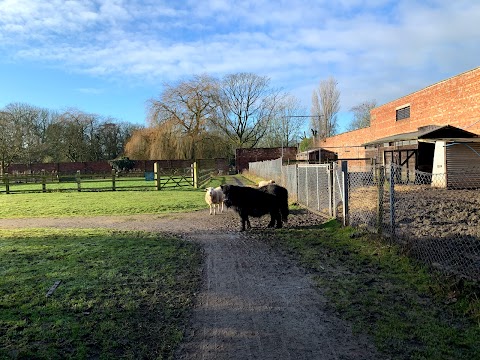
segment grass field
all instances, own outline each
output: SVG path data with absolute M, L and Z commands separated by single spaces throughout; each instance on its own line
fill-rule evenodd
M 14 231 L 1 231 L 0 254 L 0 358 L 36 359 L 93 358 L 167 359 L 172 357 L 172 352 L 182 338 L 185 325 L 185 317 L 192 304 L 193 293 L 199 285 L 201 257 L 199 249 L 195 245 L 173 238 L 142 233 L 101 230 L 79 230 L 30 229 Z M 47 294 L 56 281 L 62 281 L 51 295 Z
M 139 232 L 119 232 L 108 230 L 19 229 L 15 230 L 0 230 L 0 359 L 111 358 L 171 358 L 174 349 L 182 339 L 185 317 L 192 305 L 193 294 L 199 285 L 199 272 L 202 261 L 199 248 L 176 238 Z M 317 228 L 272 230 L 276 240 L 271 245 L 280 247 L 313 273 L 318 286 L 325 292 L 332 309 L 354 324 L 354 329 L 372 334 L 378 347 L 393 359 L 480 359 L 480 306 L 478 285 L 434 276 L 373 237 L 350 228 L 342 228 L 333 221 Z M 0 195 L 0 218 L 25 217 L 144 214 L 205 209 L 204 192 L 201 188 L 188 190 L 48 193 Z M 206 185 L 215 186 L 233 179 L 221 177 Z M 50 296 L 45 296 L 57 280 L 62 282 Z
M 83 230 L 21 229 L 16 231 L 0 230 L 0 358 L 36 358 L 40 359 L 87 358 L 153 358 L 167 359 L 173 357 L 173 351 L 182 339 L 187 313 L 192 305 L 193 292 L 197 289 L 200 279 L 201 251 L 194 245 L 175 238 L 138 232 L 117 232 L 109 230 Z M 184 190 L 98 192 L 66 192 L 6 194 L 0 195 L 0 218 L 151 214 L 205 209 L 204 190 L 191 188 Z M 45 296 L 57 280 L 62 282 L 50 296 Z
M 0 195 L 0 218 L 64 216 L 113 215 L 149 214 L 169 212 L 178 212 L 205 208 L 204 193 L 202 189 L 191 189 L 181 190 L 143 191 L 103 192 L 84 192 L 29 193 Z
M 62 182 L 56 181 L 51 181 L 47 182 L 43 185 L 41 181 L 33 182 L 9 182 L 9 194 L 43 192 L 78 191 L 105 191 L 146 190 L 156 190 L 156 182 L 147 180 L 143 177 L 117 177 L 114 184 L 111 178 L 107 176 L 104 178 L 83 178 L 79 186 L 73 177 L 67 181 Z M 192 183 L 183 177 L 164 177 L 160 182 L 161 188 L 170 189 L 181 187 L 188 188 L 192 188 Z M 6 186 L 4 182 L 0 182 L 0 193 L 6 193 Z

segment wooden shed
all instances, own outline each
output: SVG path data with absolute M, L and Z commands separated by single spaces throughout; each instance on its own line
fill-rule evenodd
M 412 181 L 415 177 L 415 171 L 420 171 L 432 174 L 432 186 L 441 187 L 479 187 L 480 173 L 480 139 L 477 134 L 449 125 L 443 126 L 429 125 L 412 132 L 399 134 L 383 138 L 364 144 L 367 155 L 378 163 L 387 166 L 392 163 L 402 167 L 401 180 Z M 471 174 L 466 179 L 461 181 L 464 173 Z
M 309 163 L 326 163 L 334 161 L 338 159 L 337 153 L 321 148 L 312 149 L 298 153 L 296 156 L 296 161 L 305 161 Z

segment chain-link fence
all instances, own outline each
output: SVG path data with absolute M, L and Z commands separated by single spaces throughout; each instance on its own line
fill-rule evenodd
M 433 174 L 412 170 L 393 165 L 388 167 L 366 167 L 362 169 L 349 169 L 349 213 L 350 225 L 365 228 L 383 235 L 385 239 L 398 246 L 407 254 L 443 272 L 480 281 L 480 192 L 474 188 L 475 177 L 465 173 L 461 177 L 459 173 L 449 174 Z M 475 170 L 470 174 L 479 174 Z
M 304 164 L 306 165 L 298 165 L 297 170 L 298 186 L 298 190 L 297 194 L 298 202 L 306 206 L 306 207 L 325 214 L 332 214 L 331 195 L 331 182 L 330 165 L 326 164 L 310 165 Z
M 443 272 L 480 281 L 480 191 L 478 190 L 480 169 L 476 168 L 443 174 L 432 174 L 391 165 L 386 167 L 380 166 L 346 167 L 343 172 L 337 164 L 294 165 L 281 166 L 281 158 L 270 162 L 250 163 L 250 171 L 266 179 L 273 179 L 288 189 L 291 198 L 306 207 L 346 221 L 349 225 L 382 235 L 385 240 L 400 247 L 405 253 Z

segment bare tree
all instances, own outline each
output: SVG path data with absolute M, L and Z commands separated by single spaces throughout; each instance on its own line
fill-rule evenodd
M 5 107 L 6 113 L 10 114 L 11 123 L 8 131 L 15 134 L 12 139 L 12 143 L 17 145 L 15 161 L 26 163 L 42 162 L 47 147 L 45 135 L 46 135 L 46 129 L 51 121 L 51 111 L 27 104 L 23 103 L 10 103 Z
M 252 73 L 239 73 L 227 75 L 222 79 L 219 90 L 219 97 L 217 102 L 218 108 L 217 117 L 213 119 L 214 123 L 218 128 L 228 139 L 231 143 L 233 148 L 255 147 L 264 136 L 269 128 L 269 124 L 274 118 L 278 102 L 281 97 L 279 91 L 271 89 L 269 85 L 270 81 L 268 77 L 259 76 Z
M 166 131 L 177 130 L 175 141 L 178 152 L 177 156 L 182 158 L 193 159 L 200 155 L 197 151 L 203 139 L 203 136 L 206 130 L 207 123 L 213 112 L 217 88 L 215 80 L 207 75 L 195 76 L 190 80 L 182 81 L 175 85 L 165 85 L 165 89 L 158 99 L 150 99 L 149 104 L 149 118 L 150 124 L 160 130 Z M 167 124 L 169 126 L 161 126 Z
M 328 79 L 320 82 L 318 89 L 314 90 L 312 94 L 311 123 L 312 132 L 322 139 L 332 136 L 336 134 L 338 125 L 337 122 L 337 114 L 340 108 L 340 93 L 337 87 L 338 83 L 332 76 Z
M 16 128 L 14 120 L 14 116 L 9 112 L 5 111 L 0 111 L 0 126 L 2 130 L 0 133 L 0 168 L 1 174 L 4 174 L 5 170 L 17 157 L 21 150 L 21 143 L 16 132 Z
M 270 147 L 287 147 L 297 144 L 300 140 L 307 116 L 305 110 L 300 104 L 300 100 L 293 96 L 286 94 L 278 104 L 276 109 L 275 116 L 269 124 L 269 129 L 260 143 L 261 146 Z
M 350 111 L 352 111 L 354 115 L 354 118 L 348 126 L 348 130 L 350 131 L 362 128 L 370 127 L 370 111 L 377 106 L 376 100 L 371 100 L 369 101 L 365 101 L 351 108 Z

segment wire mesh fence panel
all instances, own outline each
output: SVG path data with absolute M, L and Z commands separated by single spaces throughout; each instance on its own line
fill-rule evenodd
M 349 167 L 348 172 L 348 185 L 349 189 L 348 193 L 349 197 L 349 224 L 354 227 L 363 227 L 369 229 L 369 231 L 377 231 L 377 222 L 379 219 L 378 213 L 379 193 L 379 187 L 385 177 L 382 173 L 382 177 L 375 179 L 374 170 L 371 166 L 365 167 Z M 381 196 L 385 196 L 382 192 Z
M 298 202 L 297 195 L 297 165 L 287 165 L 282 167 L 282 179 L 280 185 L 284 186 L 287 190 L 289 194 L 289 200 L 294 202 Z
M 395 242 L 403 248 L 410 255 L 446 273 L 462 276 L 480 281 L 480 191 L 473 188 L 473 182 L 469 182 L 471 178 L 466 171 L 462 177 L 455 173 L 455 181 L 448 180 L 450 174 L 433 174 L 416 171 L 413 181 L 395 184 Z M 402 169 L 396 168 L 396 172 Z
M 329 172 L 330 166 L 327 164 L 314 164 L 310 165 L 298 165 L 298 201 L 306 207 L 319 212 L 330 214 L 331 205 L 330 186 L 330 177 Z
M 343 174 L 340 166 L 336 163 L 332 163 L 332 206 L 332 216 L 337 218 L 343 222 L 343 210 L 344 200 L 343 196 L 344 192 L 343 185 L 344 181 L 343 178 Z
M 266 179 L 271 179 L 278 183 L 282 182 L 282 160 L 280 157 L 279 159 L 256 162 L 249 162 L 249 171 L 259 177 Z

